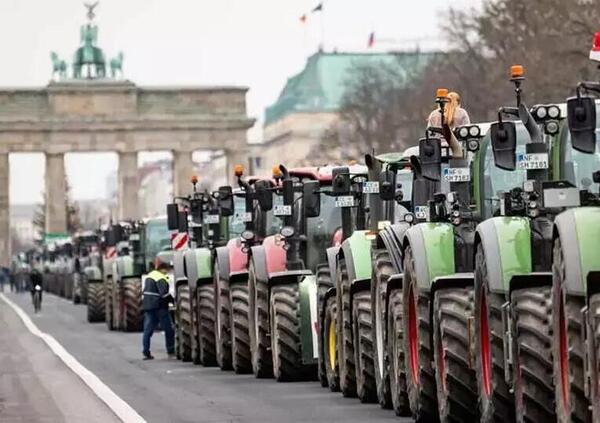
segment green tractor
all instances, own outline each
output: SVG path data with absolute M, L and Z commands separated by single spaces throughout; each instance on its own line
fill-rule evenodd
M 217 365 L 216 330 L 216 305 L 213 266 L 215 249 L 225 244 L 229 238 L 228 229 L 228 217 L 233 214 L 233 196 L 230 187 L 226 186 L 213 193 L 196 191 L 197 178 L 191 181 L 194 186 L 193 193 L 187 197 L 176 198 L 176 203 L 167 204 L 168 229 L 177 231 L 174 241 L 176 250 L 173 255 L 175 287 L 175 296 L 176 350 L 180 359 L 208 366 Z
M 553 233 L 552 304 L 553 327 L 552 333 L 554 386 L 557 420 L 562 421 L 583 422 L 600 420 L 600 288 L 600 256 L 596 245 L 600 237 L 600 153 L 598 133 L 600 122 L 598 118 L 600 103 L 589 96 L 582 95 L 583 90 L 600 93 L 600 83 L 582 81 L 577 88 L 577 96 L 567 100 L 568 129 L 565 124 L 554 140 L 552 153 L 555 171 L 559 178 L 564 178 L 579 187 L 582 207 L 570 209 L 558 215 L 554 221 Z M 600 46 L 600 33 L 596 41 Z
M 110 243 L 116 246 L 118 255 L 112 264 L 110 292 L 108 307 L 111 311 L 111 329 L 130 331 L 141 331 L 143 323 L 142 300 L 143 281 L 144 277 L 153 267 L 154 261 L 158 254 L 172 256 L 170 250 L 170 236 L 165 217 L 132 222 L 127 222 L 117 225 L 113 225 L 110 232 L 112 239 Z

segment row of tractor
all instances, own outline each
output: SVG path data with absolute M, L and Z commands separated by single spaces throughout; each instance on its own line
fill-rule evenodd
M 590 421 L 600 421 L 600 252 L 595 244 L 600 240 L 600 163 L 597 110 L 600 103 L 590 95 L 600 92 L 600 83 L 579 83 L 576 96 L 561 104 L 525 105 L 523 67 L 514 65 L 510 70 L 516 102 L 509 106 L 499 105 L 497 121 L 451 128 L 444 122 L 448 90 L 439 89 L 436 98 L 443 126 L 427 128 L 418 146 L 399 152 L 365 156 L 364 164 L 298 168 L 274 167 L 271 176 L 245 176 L 242 166 L 236 166 L 237 187 L 224 186 L 213 192 L 197 191 L 195 178 L 192 193 L 167 205 L 167 224 L 174 237 L 183 240 L 173 252 L 177 356 L 182 360 L 281 381 L 320 379 L 322 386 L 365 402 L 377 402 L 403 416 L 412 416 L 418 421 Z
M 60 270 L 50 272 L 60 293 L 68 291 L 87 303 L 89 321 L 105 321 L 111 330 L 141 330 L 142 283 L 157 257 L 172 263 L 173 316 L 176 327 L 176 354 L 181 360 L 280 381 L 319 380 L 322 386 L 365 402 L 374 402 L 422 422 L 600 421 L 600 216 L 600 164 L 599 131 L 600 83 L 580 82 L 573 97 L 560 104 L 525 105 L 523 67 L 512 66 L 510 80 L 514 86 L 515 104 L 498 106 L 498 120 L 451 128 L 446 121 L 447 90 L 439 89 L 435 96 L 442 126 L 426 128 L 417 145 L 403 151 L 365 155 L 363 164 L 294 168 L 278 165 L 269 176 L 247 176 L 242 166 L 235 166 L 236 186 L 224 186 L 215 191 L 200 190 L 194 176 L 189 196 L 175 198 L 162 218 L 114 224 L 88 241 L 95 244 L 87 262 L 79 254 L 79 282 L 58 282 Z

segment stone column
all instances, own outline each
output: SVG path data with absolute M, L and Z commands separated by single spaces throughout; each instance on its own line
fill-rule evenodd
M 250 171 L 249 168 L 248 152 L 242 149 L 242 150 L 225 150 L 226 164 L 225 170 L 227 182 L 232 185 L 236 185 L 236 180 L 234 174 L 234 166 L 238 164 L 243 165 L 246 175 L 248 175 Z
M 173 159 L 173 196 L 186 196 L 190 194 L 193 188 L 191 182 L 191 177 L 195 174 L 194 164 L 192 158 L 192 152 L 188 151 L 172 151 Z
M 10 263 L 11 252 L 10 249 L 10 225 L 9 192 L 9 154 L 3 152 L 0 156 L 0 265 L 8 267 Z
M 66 179 L 64 163 L 64 155 L 61 153 L 47 153 L 45 157 L 46 161 L 45 178 L 45 230 L 46 234 L 66 233 L 67 229 L 66 198 Z
M 138 178 L 138 163 L 137 152 L 119 152 L 118 185 L 118 218 L 123 220 L 128 219 L 139 219 Z

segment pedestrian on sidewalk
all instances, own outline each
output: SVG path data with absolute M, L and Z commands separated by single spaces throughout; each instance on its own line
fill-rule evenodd
M 143 352 L 144 360 L 150 360 L 154 358 L 150 350 L 150 341 L 155 329 L 160 325 L 165 334 L 166 348 L 169 356 L 174 355 L 174 331 L 168 307 L 174 301 L 169 291 L 168 271 L 172 268 L 172 263 L 168 262 L 160 258 L 156 259 L 155 269 L 148 274 L 144 282 L 143 299 L 144 320 L 143 337 Z

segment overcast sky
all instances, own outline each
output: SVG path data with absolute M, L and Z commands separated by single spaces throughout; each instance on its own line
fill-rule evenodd
M 446 0 L 325 0 L 322 13 L 309 14 L 319 0 L 100 0 L 96 20 L 99 27 L 99 45 L 110 58 L 122 50 L 125 54 L 124 69 L 126 77 L 139 85 L 212 85 L 227 84 L 249 86 L 247 101 L 249 115 L 261 120 L 265 107 L 275 101 L 287 78 L 302 69 L 306 59 L 323 42 L 326 51 L 365 51 L 369 33 L 374 30 L 376 37 L 375 50 L 414 48 L 417 39 L 423 49 L 442 48 L 446 45 L 439 36 L 438 27 L 450 2 Z M 0 51 L 3 65 L 0 74 L 0 86 L 41 86 L 48 83 L 51 71 L 50 51 L 55 51 L 69 62 L 79 42 L 79 26 L 85 22 L 85 9 L 82 0 L 0 0 Z M 106 176 L 117 168 L 115 153 L 97 154 L 68 154 L 65 161 L 73 196 L 77 199 L 99 198 L 106 195 Z M 44 160 L 41 154 L 13 154 L 11 158 L 11 203 L 27 203 L 40 200 L 43 189 Z M 478 4 L 480 0 L 451 0 L 454 7 L 467 7 Z M 300 24 L 299 16 L 308 12 L 307 24 Z M 140 160 L 150 160 L 160 155 L 142 154 Z M 254 140 L 260 138 L 260 130 L 249 133 Z

